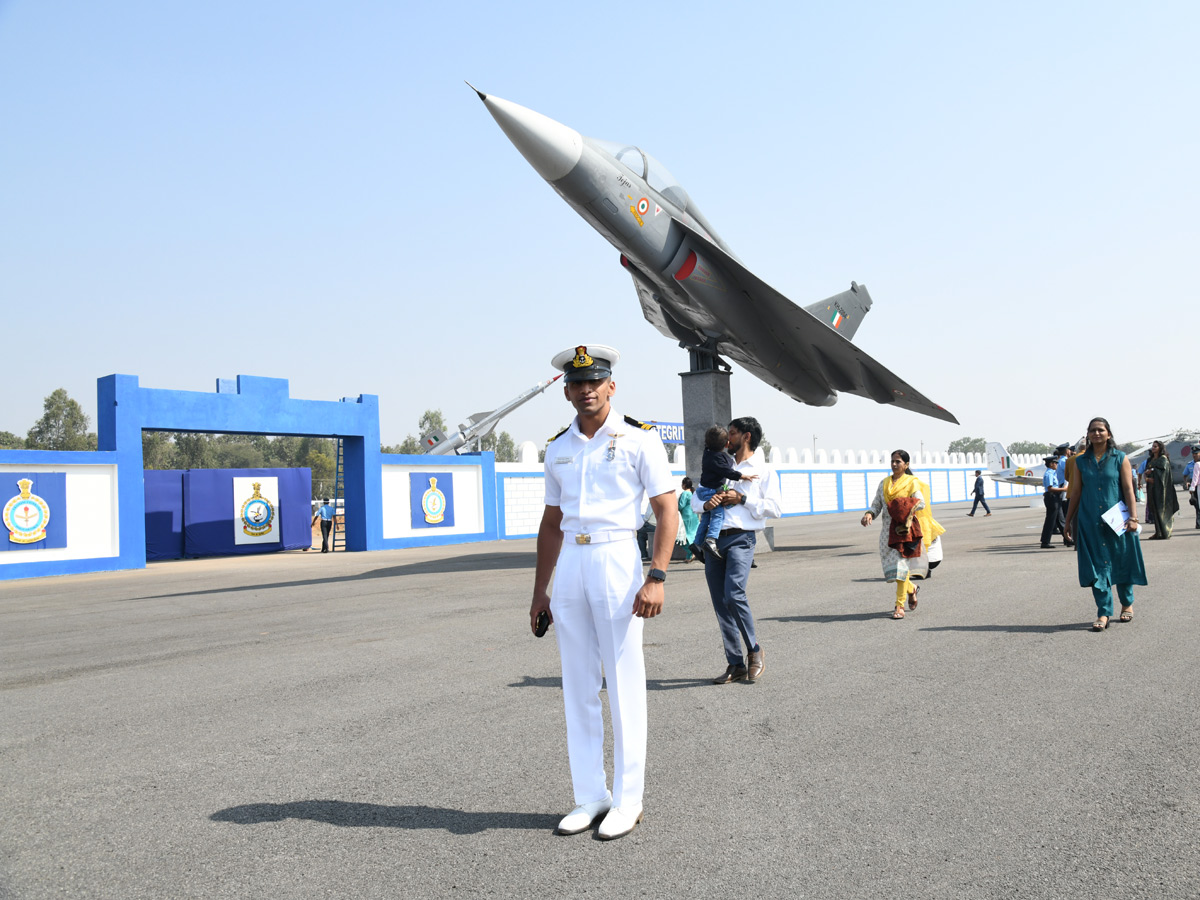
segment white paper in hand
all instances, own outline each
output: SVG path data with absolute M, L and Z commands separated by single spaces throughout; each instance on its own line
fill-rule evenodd
M 1117 501 L 1119 502 L 1102 514 L 1101 519 L 1118 535 L 1124 533 L 1126 529 L 1125 524 L 1131 516 L 1124 501 Z M 1137 530 L 1140 534 L 1141 528 L 1140 523 Z

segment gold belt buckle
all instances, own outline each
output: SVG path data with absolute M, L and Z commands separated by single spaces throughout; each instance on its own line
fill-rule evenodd
M 575 535 L 575 542 L 581 545 L 586 544 L 590 544 L 591 540 L 590 534 L 581 533 Z

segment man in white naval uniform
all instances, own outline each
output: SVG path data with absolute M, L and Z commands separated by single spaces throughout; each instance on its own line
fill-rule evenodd
M 565 372 L 564 394 L 578 413 L 570 426 L 550 441 L 545 454 L 545 508 L 538 535 L 536 574 L 530 614 L 531 628 L 544 610 L 551 615 L 560 652 L 569 759 L 576 808 L 558 823 L 558 834 L 582 833 L 603 815 L 597 837 L 607 840 L 627 835 L 641 819 L 647 739 L 646 679 L 642 647 L 643 619 L 656 617 L 663 607 L 665 572 L 672 553 L 678 524 L 675 484 L 661 439 L 650 427 L 615 412 L 610 403 L 616 388 L 610 374 L 620 355 L 610 347 L 590 344 L 556 354 L 551 364 Z M 636 536 L 646 495 L 658 521 L 649 572 L 644 576 Z M 600 695 L 603 674 L 606 678 L 614 741 L 613 791 L 608 790 L 603 754 L 604 726 Z M 547 592 L 557 565 L 552 595 Z

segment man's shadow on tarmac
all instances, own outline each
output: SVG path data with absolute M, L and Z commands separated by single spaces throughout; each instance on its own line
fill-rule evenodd
M 821 624 L 862 621 L 868 621 L 883 618 L 890 618 L 892 610 L 888 610 L 859 613 L 817 615 L 804 615 L 769 617 L 761 617 L 761 621 L 774 621 L 786 623 L 798 623 Z
M 710 678 L 651 679 L 647 678 L 647 691 L 654 691 L 671 690 L 712 684 Z M 537 677 L 525 675 L 522 680 L 507 685 L 514 688 L 535 687 L 560 689 L 562 685 L 561 677 Z M 601 688 L 606 691 L 606 683 Z
M 991 632 L 1049 634 L 1068 631 L 1091 630 L 1091 623 L 1072 622 L 1064 624 L 1046 624 L 1042 625 L 1028 624 L 1000 624 L 921 627 L 920 631 L 943 631 L 976 632 L 984 633 Z
M 411 829 L 441 829 L 457 835 L 475 834 L 492 829 L 554 830 L 560 818 L 552 814 L 483 811 L 477 812 L 421 805 L 385 805 L 369 803 L 314 799 L 287 803 L 260 803 L 237 806 L 221 810 L 209 816 L 212 821 L 244 825 L 251 825 L 293 819 L 314 821 L 341 827 L 389 827 Z
M 1082 624 L 1075 622 L 1064 624 L 997 624 L 975 625 L 918 626 L 920 631 L 941 631 L 1026 633 L 1047 634 L 1085 629 L 1090 629 L 1090 623 Z M 876 612 L 823 615 L 806 615 L 771 617 L 763 617 L 761 621 L 774 621 L 788 623 L 827 624 L 885 619 L 891 620 L 890 610 Z M 919 615 L 911 612 L 911 616 Z
M 877 550 L 873 548 L 865 550 L 851 549 L 846 552 L 831 552 L 837 550 L 844 550 L 854 545 L 830 545 L 828 546 L 814 546 L 810 547 L 788 546 L 774 548 L 773 553 L 782 553 L 799 552 L 811 550 L 823 552 L 826 556 L 840 558 L 870 556 L 877 555 Z
M 536 554 L 531 552 L 507 552 L 503 553 L 472 555 L 419 562 L 383 568 L 355 574 L 304 579 L 282 582 L 235 585 L 134 598 L 138 600 L 155 599 L 300 587 L 415 575 L 492 571 L 508 569 L 534 569 L 536 564 Z
M 1060 543 L 1054 543 L 1051 548 L 1042 548 L 1036 544 L 1032 545 L 1024 544 L 1016 546 L 1010 546 L 1002 545 L 969 549 L 967 553 L 980 553 L 1014 555 L 1046 555 L 1046 549 L 1056 549 L 1067 553 L 1071 553 L 1071 548 L 1064 546 Z
M 844 550 L 844 549 L 853 548 L 851 553 L 835 554 L 838 556 L 857 556 L 870 551 L 857 552 L 856 545 L 784 545 L 780 544 L 775 546 L 772 552 L 781 553 L 823 551 Z

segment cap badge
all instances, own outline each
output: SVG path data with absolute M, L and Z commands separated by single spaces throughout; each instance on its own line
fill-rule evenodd
M 576 354 L 571 364 L 575 368 L 582 368 L 594 366 L 594 360 L 588 355 L 586 346 L 580 345 L 575 348 Z

